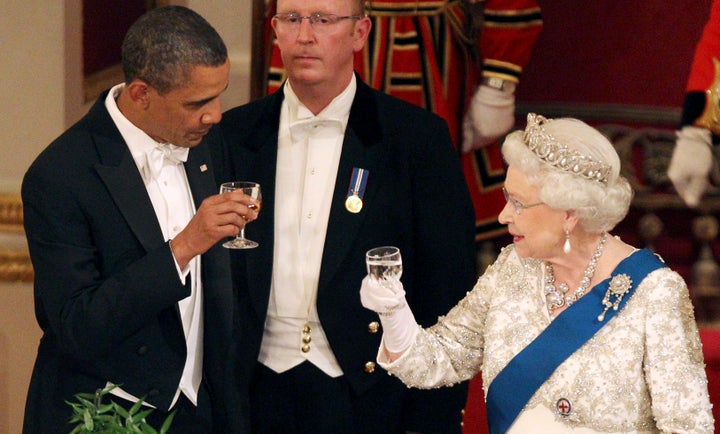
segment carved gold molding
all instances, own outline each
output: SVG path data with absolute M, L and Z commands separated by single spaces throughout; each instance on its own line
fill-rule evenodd
M 23 231 L 23 215 L 22 202 L 20 196 L 16 194 L 6 194 L 0 193 L 0 231 L 17 233 Z
M 33 278 L 33 272 L 28 250 L 26 249 L 9 249 L 0 245 L 0 282 L 30 282 Z M 23 215 L 22 202 L 20 196 L 16 194 L 6 194 L 0 193 L 0 232 L 4 232 L 12 235 L 19 235 L 24 233 L 23 226 Z
M 2 250 L 0 253 L 0 282 L 32 282 L 34 274 L 28 252 L 7 250 Z

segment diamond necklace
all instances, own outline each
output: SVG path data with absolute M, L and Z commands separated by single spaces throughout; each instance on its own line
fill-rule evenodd
M 546 266 L 545 289 L 546 302 L 549 314 L 553 316 L 554 311 L 566 305 L 569 306 L 576 302 L 581 297 L 584 295 L 588 288 L 595 271 L 598 261 L 603 251 L 608 233 L 604 232 L 600 241 L 593 255 L 584 272 L 584 275 L 577 289 L 571 294 L 567 294 L 569 290 L 569 286 L 565 283 L 561 283 L 556 288 L 553 266 L 547 262 Z

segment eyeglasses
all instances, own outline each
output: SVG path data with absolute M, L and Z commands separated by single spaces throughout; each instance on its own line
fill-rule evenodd
M 276 19 L 283 29 L 292 29 L 296 30 L 299 29 L 303 19 L 307 19 L 315 32 L 321 33 L 328 30 L 336 24 L 343 20 L 349 19 L 356 20 L 363 18 L 363 15 L 356 15 L 340 16 L 333 14 L 316 13 L 306 16 L 302 16 L 297 13 L 292 12 L 290 13 L 281 13 L 274 15 L 273 19 Z
M 522 210 L 526 208 L 530 208 L 536 206 L 544 204 L 544 202 L 539 202 L 528 204 L 524 204 L 519 201 L 508 194 L 507 190 L 503 187 L 502 189 L 506 202 L 510 203 L 513 207 L 516 215 L 521 214 Z

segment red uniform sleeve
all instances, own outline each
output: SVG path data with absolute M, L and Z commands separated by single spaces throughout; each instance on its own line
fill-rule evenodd
M 483 77 L 495 77 L 514 82 L 518 82 L 522 69 L 529 62 L 533 46 L 542 29 L 543 24 L 540 9 L 536 0 L 486 0 L 484 11 L 484 25 L 478 43 L 483 59 Z
M 712 59 L 717 57 L 720 61 L 720 0 L 714 0 L 712 6 L 709 19 L 706 24 L 696 48 L 686 89 L 687 92 L 700 91 L 705 91 L 710 87 L 714 80 L 715 76 L 715 71 Z

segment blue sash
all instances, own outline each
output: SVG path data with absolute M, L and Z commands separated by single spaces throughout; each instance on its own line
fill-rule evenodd
M 594 287 L 591 291 L 558 315 L 540 335 L 512 359 L 508 364 L 495 378 L 489 386 L 486 402 L 490 434 L 501 434 L 506 432 L 527 403 L 541 385 L 552 375 L 556 368 L 586 342 L 623 307 L 634 292 L 635 287 L 652 271 L 665 266 L 657 256 L 647 249 L 641 249 L 620 262 L 610 277 L 622 274 L 628 275 L 632 281 L 629 291 L 620 301 L 617 311 L 611 308 L 606 312 L 604 321 L 599 321 L 598 317 L 603 311 L 604 306 L 602 302 L 609 285 L 611 278 L 605 280 Z

